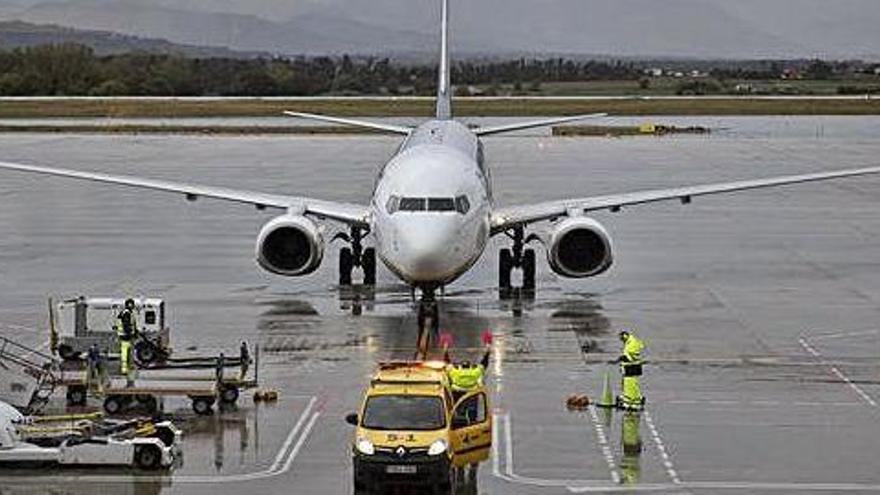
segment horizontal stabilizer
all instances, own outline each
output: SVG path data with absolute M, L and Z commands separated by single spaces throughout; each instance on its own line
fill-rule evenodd
M 411 127 L 401 126 L 365 121 L 354 119 L 314 114 L 289 111 L 282 112 L 288 116 L 318 121 L 363 128 L 398 134 L 407 135 L 413 130 Z
M 479 136 L 483 136 L 499 134 L 534 128 L 543 127 L 583 120 L 606 117 L 607 113 L 596 113 L 573 116 L 552 118 L 548 119 L 517 123 L 492 127 L 479 128 L 474 130 L 474 133 Z

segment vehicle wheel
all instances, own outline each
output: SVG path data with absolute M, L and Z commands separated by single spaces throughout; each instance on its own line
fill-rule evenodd
M 351 249 L 346 247 L 340 249 L 339 258 L 339 286 L 348 286 L 352 285 L 352 272 L 354 264 L 354 261 Z
M 151 343 L 142 341 L 138 341 L 134 347 L 134 358 L 137 365 L 143 366 L 155 363 L 158 359 L 158 353 L 155 346 Z
M 66 394 L 67 406 L 82 406 L 86 405 L 87 399 L 87 391 L 85 387 L 79 386 L 68 386 Z
M 158 410 L 158 402 L 155 396 L 149 395 L 137 395 L 137 400 L 140 405 L 144 410 L 150 414 L 155 414 Z
M 455 485 L 455 474 L 454 472 L 455 468 L 451 468 L 448 479 L 435 485 L 433 492 L 437 495 L 451 495 L 453 492 L 453 488 Z
M 367 495 L 371 493 L 371 491 L 368 486 L 366 482 L 356 475 L 354 475 L 353 480 L 354 489 L 353 492 L 356 495 Z
M 192 408 L 195 413 L 199 415 L 210 415 L 212 412 L 212 407 L 214 402 L 213 398 L 207 397 L 196 397 L 192 399 Z
M 57 352 L 59 356 L 65 361 L 71 361 L 77 359 L 78 355 L 70 345 L 62 344 L 58 346 Z
M 376 282 L 376 253 L 375 248 L 365 248 L 363 253 L 362 266 L 364 278 L 363 279 L 363 285 L 371 286 L 375 286 Z
M 511 272 L 513 265 L 513 257 L 510 249 L 501 249 L 499 257 L 499 289 L 503 296 L 509 293 L 511 286 Z
M 138 445 L 135 450 L 135 464 L 138 468 L 146 470 L 155 470 L 159 468 L 161 463 L 161 451 L 154 445 Z
M 238 387 L 232 385 L 224 386 L 220 394 L 220 399 L 223 404 L 231 405 L 236 403 L 239 397 L 240 393 Z
M 534 291 L 536 286 L 535 284 L 536 272 L 536 254 L 534 249 L 526 249 L 523 254 L 523 277 L 522 288 L 526 291 Z
M 107 397 L 106 397 L 103 404 L 103 408 L 106 413 L 110 415 L 114 415 L 118 414 L 123 410 L 125 406 L 127 401 L 123 397 L 119 396 L 112 395 Z

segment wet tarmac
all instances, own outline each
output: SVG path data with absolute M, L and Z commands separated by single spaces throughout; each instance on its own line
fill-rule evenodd
M 457 493 L 565 493 L 654 491 L 664 493 L 827 493 L 880 491 L 880 219 L 880 177 L 700 199 L 689 206 L 671 203 L 597 214 L 616 240 L 616 266 L 606 275 L 585 282 L 559 279 L 540 262 L 535 300 L 500 301 L 495 289 L 498 240 L 469 274 L 448 288 L 441 302 L 442 327 L 454 334 L 459 355 L 476 354 L 481 330 L 496 332 L 491 368 L 495 431 L 493 455 L 480 469 L 475 486 L 459 486 Z M 304 279 L 284 279 L 260 272 L 251 258 L 257 230 L 272 214 L 210 200 L 189 203 L 176 196 L 2 172 L 0 176 L 0 333 L 34 344 L 45 343 L 46 296 L 148 294 L 167 298 L 173 345 L 178 352 L 236 351 L 240 339 L 262 346 L 261 380 L 281 392 L 279 403 L 256 405 L 246 396 L 237 410 L 196 419 L 182 399 L 164 404 L 185 426 L 184 464 L 167 477 L 106 470 L 0 470 L 0 493 L 351 493 L 350 428 L 342 418 L 355 407 L 376 361 L 409 356 L 416 341 L 416 320 L 408 289 L 382 269 L 375 292 L 335 287 L 336 249 L 328 249 L 322 268 Z M 878 164 L 877 118 L 712 119 L 730 130 L 719 135 L 624 139 L 587 139 L 526 136 L 486 140 L 499 204 Z M 399 140 L 375 136 L 231 138 L 207 137 L 17 135 L 0 137 L 2 159 L 278 192 L 296 192 L 343 201 L 366 201 L 378 166 L 393 152 Z M 649 407 L 639 416 L 595 409 L 569 413 L 564 400 L 573 393 L 599 394 L 607 361 L 617 351 L 616 330 L 633 327 L 647 343 L 650 363 L 644 382 Z

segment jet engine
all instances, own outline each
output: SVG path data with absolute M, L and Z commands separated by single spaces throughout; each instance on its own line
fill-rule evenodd
M 324 242 L 321 230 L 312 220 L 300 215 L 283 215 L 268 222 L 261 230 L 258 237 L 256 247 L 256 255 L 258 264 L 267 271 L 284 276 L 299 276 L 311 273 L 319 267 L 323 257 Z
M 612 244 L 609 234 L 601 224 L 592 219 L 584 217 L 572 217 L 559 222 L 551 233 L 547 253 L 549 264 L 553 271 L 559 275 L 571 278 L 585 278 L 598 275 L 609 269 L 613 262 Z

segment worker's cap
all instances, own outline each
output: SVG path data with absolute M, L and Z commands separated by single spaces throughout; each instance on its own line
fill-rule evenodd
M 627 337 L 631 335 L 630 331 L 626 330 L 621 330 L 619 333 L 619 337 L 622 338 L 623 338 Z

